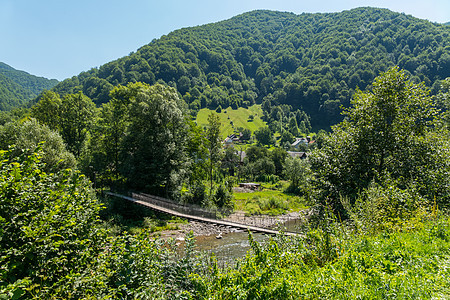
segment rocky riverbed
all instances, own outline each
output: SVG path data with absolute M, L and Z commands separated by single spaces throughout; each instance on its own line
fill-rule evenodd
M 249 216 L 245 216 L 244 212 L 237 211 L 223 219 L 228 221 L 247 225 L 268 228 L 272 228 L 290 221 L 301 223 L 308 218 L 310 213 L 308 210 L 297 212 L 293 212 L 277 216 L 259 215 Z M 179 230 L 173 230 L 158 232 L 162 238 L 173 238 L 182 240 L 186 234 L 192 231 L 195 236 L 207 236 L 214 235 L 218 237 L 230 233 L 244 231 L 244 230 L 232 227 L 194 221 L 190 221 L 189 223 L 179 225 Z

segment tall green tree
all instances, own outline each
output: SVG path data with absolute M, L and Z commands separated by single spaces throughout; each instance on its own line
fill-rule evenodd
M 212 112 L 208 116 L 207 121 L 208 119 L 208 124 L 206 130 L 206 145 L 208 150 L 209 158 L 208 176 L 210 181 L 210 193 L 212 192 L 213 184 L 213 172 L 218 163 L 220 159 L 221 140 L 220 131 L 220 119 L 217 114 Z
M 450 129 L 450 77 L 449 77 L 444 80 L 441 81 L 441 85 L 440 90 L 436 97 L 437 106 L 441 109 L 443 110 L 443 112 L 441 116 L 441 118 L 444 122 L 443 126 L 445 126 Z
M 352 107 L 343 112 L 347 119 L 333 128 L 333 133 L 326 138 L 325 145 L 311 156 L 312 167 L 316 174 L 317 182 L 323 193 L 323 198 L 328 197 L 338 205 L 340 195 L 348 197 L 354 201 L 357 195 L 373 182 L 382 184 L 384 180 L 393 180 L 403 188 L 414 184 L 419 191 L 428 198 L 438 196 L 444 201 L 448 196 L 446 185 L 449 181 L 446 177 L 449 171 L 448 164 L 448 149 L 439 146 L 438 137 L 433 132 L 433 126 L 436 113 L 427 89 L 422 85 L 408 81 L 406 73 L 395 67 L 377 77 L 373 84 L 372 90 L 364 92 L 358 90 L 352 101 Z
M 83 144 L 91 127 L 95 121 L 96 109 L 95 105 L 92 100 L 79 91 L 77 94 L 67 94 L 62 101 L 57 93 L 51 91 L 47 91 L 40 98 L 37 104 L 32 107 L 31 115 L 37 119 L 40 123 L 45 124 L 53 130 L 57 130 L 61 135 L 67 145 L 68 149 L 78 158 L 80 156 Z
M 98 119 L 96 123 L 95 130 L 92 134 L 92 138 L 90 145 L 92 149 L 95 149 L 91 156 L 96 156 L 91 163 L 103 175 L 107 177 L 112 176 L 111 180 L 115 181 L 119 179 L 119 169 L 122 162 L 121 157 L 123 140 L 126 134 L 126 130 L 129 124 L 128 113 L 130 101 L 135 98 L 138 90 L 131 88 L 124 88 L 120 85 L 111 91 L 110 96 L 111 100 L 107 103 L 103 104 L 100 110 Z
M 285 161 L 284 170 L 284 174 L 286 178 L 290 181 L 289 191 L 294 192 L 298 192 L 301 190 L 305 191 L 308 187 L 307 184 L 307 180 L 310 175 L 309 160 L 307 159 L 301 159 L 297 157 L 292 157 L 288 156 Z
M 124 87 L 118 87 L 117 93 L 122 92 L 129 101 L 128 113 L 126 117 L 128 123 L 121 147 L 122 163 L 120 168 L 122 173 L 128 181 L 129 186 L 151 192 L 168 196 L 176 196 L 171 193 L 178 189 L 185 178 L 187 165 L 186 149 L 187 145 L 187 132 L 188 128 L 182 112 L 178 106 L 179 98 L 175 89 L 159 84 L 152 86 L 141 83 L 131 83 Z
M 254 132 L 254 135 L 259 145 L 271 145 L 273 142 L 273 138 L 271 130 L 270 131 L 269 127 L 265 126 L 258 129 Z
M 60 131 L 61 126 L 60 113 L 61 104 L 62 102 L 60 96 L 56 93 L 52 91 L 46 91 L 38 98 L 38 102 L 32 107 L 31 113 L 32 117 L 36 118 L 40 123 L 47 125 L 50 129 Z
M 193 121 L 189 119 L 188 123 L 189 129 L 188 131 L 187 152 L 191 160 L 190 164 L 189 181 L 191 185 L 196 185 L 200 184 L 203 180 L 207 178 L 209 162 L 208 164 L 208 150 L 206 147 L 206 137 L 204 132 L 202 128 Z
M 81 92 L 76 93 L 78 94 L 70 94 L 64 97 L 60 106 L 60 113 L 59 117 L 60 121 L 60 129 L 61 135 L 67 144 L 69 149 L 76 157 L 80 156 L 84 141 L 94 121 L 96 110 L 95 104 L 93 103 L 91 99 L 86 96 Z

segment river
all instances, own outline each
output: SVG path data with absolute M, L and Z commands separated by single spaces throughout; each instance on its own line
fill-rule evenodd
M 238 231 L 224 234 L 223 233 L 222 238 L 218 239 L 215 235 L 205 235 L 196 237 L 196 249 L 199 251 L 204 251 L 210 254 L 214 254 L 220 264 L 227 263 L 227 264 L 235 262 L 236 260 L 245 256 L 250 249 L 250 244 L 248 238 L 248 233 L 245 231 Z M 266 242 L 270 237 L 269 235 L 258 233 L 252 233 L 254 240 L 260 243 Z M 296 231 L 298 223 L 295 221 L 289 221 L 283 224 L 284 230 L 292 231 Z

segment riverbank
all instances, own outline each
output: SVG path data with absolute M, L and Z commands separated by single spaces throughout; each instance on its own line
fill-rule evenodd
M 293 212 L 277 216 L 259 215 L 245 216 L 244 211 L 237 211 L 223 219 L 224 220 L 237 223 L 265 228 L 275 228 L 288 222 L 300 225 L 310 217 L 310 210 L 303 210 L 298 212 Z M 168 230 L 154 233 L 164 239 L 173 238 L 179 240 L 183 240 L 185 235 L 191 231 L 193 232 L 194 236 L 211 236 L 211 235 L 224 237 L 226 234 L 245 231 L 237 228 L 213 224 L 194 221 L 190 221 L 186 224 L 180 224 L 178 230 Z

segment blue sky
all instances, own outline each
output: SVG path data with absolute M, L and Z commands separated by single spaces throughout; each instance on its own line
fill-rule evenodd
M 442 23 L 450 21 L 450 0 L 444 0 L 347 0 L 343 1 L 335 0 L 279 0 L 275 1 L 261 0 L 193 0 L 189 1 L 161 0 L 81 0 L 75 1 L 53 0 L 0 0 L 0 34 L 1 38 L 0 61 L 20 70 L 24 70 L 35 75 L 62 80 L 126 55 L 153 40 L 176 29 L 220 21 L 251 10 L 264 9 L 293 12 L 297 14 L 304 12 L 337 12 L 363 6 L 387 8 L 393 11 L 406 13 L 419 18 Z

